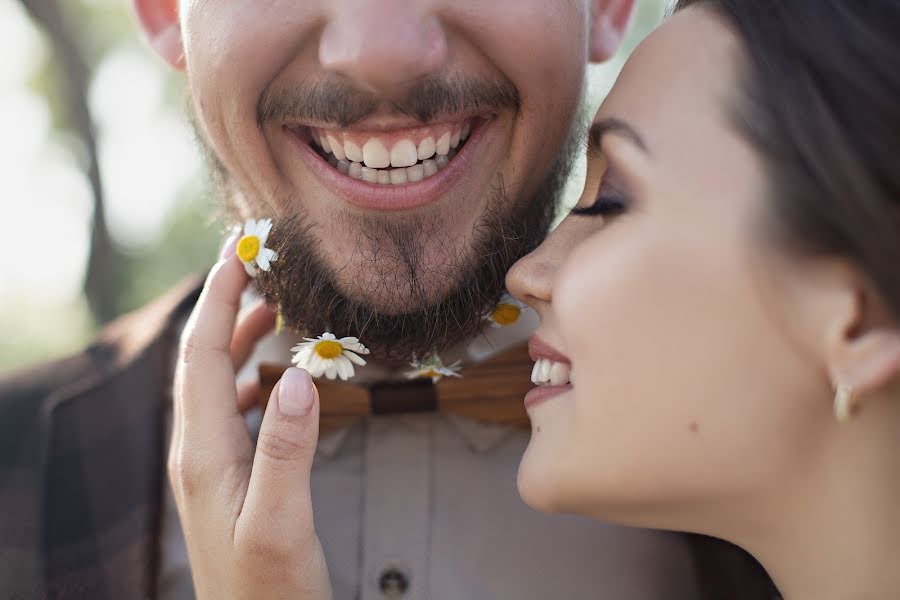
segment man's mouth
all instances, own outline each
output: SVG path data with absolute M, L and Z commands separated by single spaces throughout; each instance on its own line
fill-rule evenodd
M 355 129 L 343 129 L 321 126 L 284 124 L 284 130 L 292 137 L 301 159 L 326 188 L 352 205 L 369 210 L 408 210 L 439 202 L 476 170 L 481 173 L 487 164 L 484 152 L 491 148 L 483 142 L 493 130 L 494 115 L 477 115 L 422 125 L 405 123 L 390 128 L 384 125 Z
M 309 132 L 313 149 L 337 171 L 355 179 L 382 185 L 400 185 L 419 182 L 435 175 L 451 161 L 469 138 L 475 119 L 471 119 L 392 131 L 376 132 L 351 131 L 310 127 Z

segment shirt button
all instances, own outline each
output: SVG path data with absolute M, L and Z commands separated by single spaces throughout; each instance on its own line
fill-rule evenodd
M 381 591 L 385 597 L 393 599 L 402 597 L 408 591 L 409 585 L 409 578 L 402 572 L 394 568 L 390 568 L 382 572 L 379 581 L 379 586 Z

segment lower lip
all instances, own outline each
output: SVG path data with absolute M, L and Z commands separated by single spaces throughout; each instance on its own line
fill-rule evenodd
M 290 136 L 300 152 L 301 158 L 324 186 L 350 204 L 362 209 L 384 211 L 393 211 L 415 209 L 437 202 L 462 180 L 464 174 L 472 168 L 476 152 L 486 134 L 487 129 L 493 119 L 479 120 L 473 126 L 469 137 L 457 154 L 447 165 L 435 174 L 418 182 L 396 185 L 383 185 L 355 179 L 339 172 L 323 159 L 311 146 L 309 141 L 286 127 L 284 132 Z
M 524 400 L 525 409 L 530 409 L 547 401 L 571 391 L 573 388 L 572 384 L 567 384 L 563 385 L 545 385 L 536 387 L 528 392 Z

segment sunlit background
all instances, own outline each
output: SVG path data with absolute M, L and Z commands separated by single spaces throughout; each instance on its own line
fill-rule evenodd
M 0 237 L 0 372 L 73 352 L 85 344 L 105 322 L 152 299 L 184 277 L 208 267 L 214 258 L 222 227 L 210 219 L 215 201 L 206 191 L 204 172 L 185 117 L 186 95 L 182 76 L 169 70 L 143 46 L 129 16 L 129 3 L 124 0 L 0 0 L 0 199 L 4 224 Z M 628 41 L 616 60 L 591 70 L 589 111 L 595 108 L 612 84 L 628 51 L 661 20 L 666 0 L 640 0 Z M 568 194 L 577 196 L 583 175 L 576 173 Z

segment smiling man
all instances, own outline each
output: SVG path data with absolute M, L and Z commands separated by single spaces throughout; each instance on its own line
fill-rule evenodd
M 578 116 L 590 39 L 595 58 L 604 58 L 616 47 L 631 9 L 632 1 L 596 2 L 415 2 L 394 0 L 379 2 L 323 2 L 230 3 L 227 9 L 212 8 L 205 2 L 184 2 L 178 15 L 173 2 L 137 2 L 138 11 L 156 49 L 176 67 L 187 69 L 198 133 L 233 210 L 240 218 L 274 217 L 273 237 L 282 259 L 275 275 L 263 278 L 262 287 L 270 299 L 279 303 L 288 324 L 301 331 L 353 331 L 379 355 L 407 359 L 477 334 L 483 313 L 498 301 L 507 268 L 545 234 L 582 130 Z
M 697 597 L 694 564 L 683 537 L 622 528 L 576 518 L 539 515 L 526 508 L 516 493 L 516 468 L 529 438 L 521 400 L 532 365 L 523 346 L 534 325 L 508 305 L 486 334 L 484 316 L 498 305 L 507 268 L 545 236 L 583 130 L 579 118 L 587 63 L 608 59 L 621 41 L 634 0 L 133 0 L 139 22 L 156 53 L 186 74 L 197 134 L 234 222 L 266 217 L 275 223 L 268 243 L 280 253 L 270 272 L 261 272 L 256 287 L 296 333 L 359 336 L 373 352 L 355 387 L 320 387 L 323 429 L 309 483 L 286 488 L 249 486 L 279 510 L 309 496 L 334 595 L 342 598 L 531 599 L 561 598 L 673 599 Z M 248 398 L 235 387 L 233 370 L 259 363 L 264 348 L 248 361 L 250 350 L 275 321 L 260 304 L 231 332 L 228 315 L 238 301 L 209 286 L 185 331 L 185 351 L 177 359 L 176 341 L 200 290 L 183 291 L 114 324 L 84 354 L 15 376 L 0 385 L 0 473 L 0 533 L 0 596 L 187 599 L 227 580 L 231 568 L 206 562 L 234 538 L 204 538 L 198 519 L 217 510 L 211 499 L 231 480 L 211 475 L 214 462 L 254 454 L 238 407 Z M 405 361 L 437 350 L 463 362 L 463 379 L 406 384 Z M 292 464 L 274 455 L 304 448 L 267 430 L 264 421 L 253 472 Z M 362 394 L 372 413 L 337 422 L 326 411 Z M 234 294 L 247 283 L 228 270 L 233 261 L 220 261 L 209 280 L 229 276 Z M 282 362 L 296 336 L 284 334 L 264 343 Z M 174 490 L 165 484 L 165 453 L 171 431 Z M 269 551 L 291 527 L 290 519 L 257 548 Z M 214 361 L 195 344 L 201 339 L 218 339 Z M 175 411 L 171 412 L 173 365 L 178 362 Z M 439 364 L 421 371 L 437 380 Z M 289 393 L 283 380 L 272 397 Z M 249 465 L 223 473 L 249 472 Z

